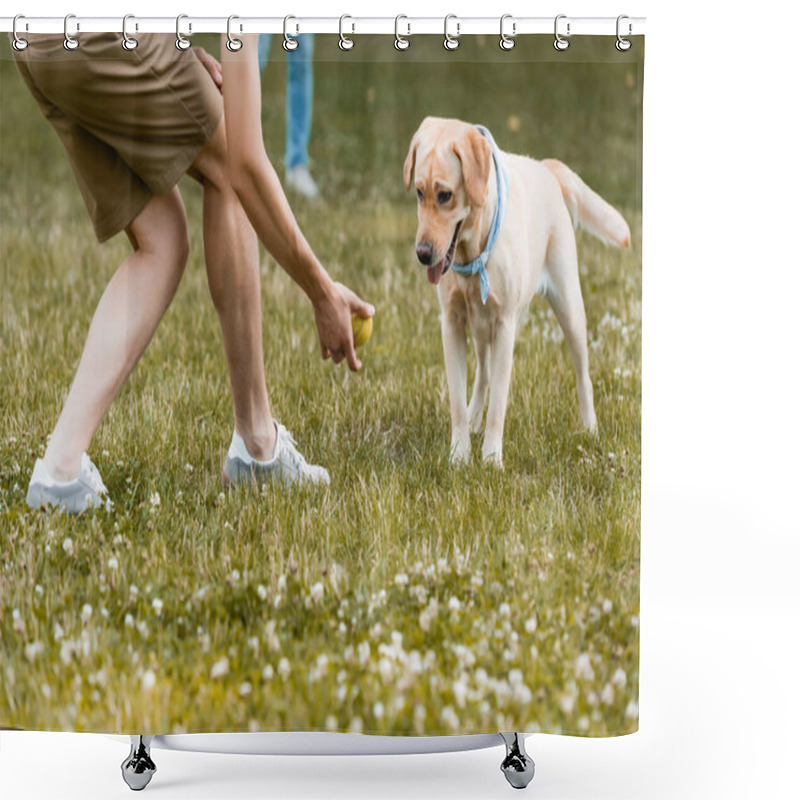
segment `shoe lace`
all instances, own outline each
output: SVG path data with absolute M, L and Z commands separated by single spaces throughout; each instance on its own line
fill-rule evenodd
M 303 473 L 307 470 L 308 464 L 305 458 L 297 449 L 297 444 L 291 432 L 282 425 L 278 424 L 278 430 L 282 443 L 282 451 L 289 459 L 294 467 Z
M 106 491 L 106 488 L 99 473 L 99 472 L 93 462 L 85 455 L 85 464 L 88 478 L 92 487 L 98 494 Z

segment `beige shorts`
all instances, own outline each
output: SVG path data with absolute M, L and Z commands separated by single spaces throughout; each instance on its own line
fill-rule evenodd
M 127 227 L 153 196 L 166 194 L 188 169 L 213 134 L 222 118 L 222 99 L 218 89 L 192 51 L 178 51 L 172 35 L 139 35 L 139 46 L 131 52 L 122 48 L 119 34 L 81 34 L 79 47 L 70 53 L 63 48 L 63 35 L 29 35 L 29 48 L 14 55 L 23 79 L 64 144 L 97 236 L 101 243 Z

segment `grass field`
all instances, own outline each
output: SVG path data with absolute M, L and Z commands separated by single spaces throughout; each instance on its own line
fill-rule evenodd
M 339 730 L 408 734 L 516 730 L 598 735 L 626 733 L 638 727 L 638 666 L 641 356 L 641 60 L 617 54 L 608 39 L 575 41 L 567 54 L 554 53 L 550 37 L 503 55 L 492 38 L 466 41 L 455 55 L 417 39 L 407 54 L 396 54 L 387 39 L 360 39 L 353 53 L 341 55 L 332 36 L 317 43 L 315 123 L 310 152 L 325 200 L 314 204 L 292 200 L 302 227 L 328 270 L 376 306 L 375 330 L 357 376 L 320 360 L 311 306 L 283 272 L 262 253 L 264 332 L 268 381 L 274 409 L 310 459 L 329 467 L 333 484 L 325 491 L 226 491 L 220 477 L 232 424 L 230 393 L 218 325 L 205 282 L 200 222 L 201 192 L 190 180 L 181 182 L 193 236 L 189 266 L 173 306 L 90 449 L 116 504 L 113 511 L 68 518 L 30 512 L 24 502 L 28 478 L 68 390 L 95 304 L 128 247 L 124 235 L 98 247 L 61 145 L 20 81 L 5 39 L 0 50 L 0 563 L 0 725 L 40 729 L 162 733 L 255 730 Z M 402 189 L 402 166 L 411 135 L 427 113 L 486 123 L 503 150 L 562 159 L 622 212 L 632 227 L 633 249 L 624 253 L 577 234 L 599 429 L 596 438 L 581 431 L 572 365 L 555 318 L 540 298 L 518 338 L 505 436 L 504 472 L 481 466 L 477 441 L 469 468 L 448 466 L 449 416 L 436 293 L 414 261 L 415 203 Z M 268 151 L 279 166 L 283 155 L 285 74 L 283 52 L 274 44 L 264 83 L 263 120 Z

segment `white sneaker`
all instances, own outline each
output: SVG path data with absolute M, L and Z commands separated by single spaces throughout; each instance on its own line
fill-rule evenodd
M 82 453 L 79 474 L 75 481 L 63 483 L 55 481 L 49 473 L 43 459 L 37 459 L 29 485 L 26 501 L 29 507 L 37 510 L 47 505 L 70 514 L 78 514 L 93 508 L 104 508 L 111 511 L 112 504 L 107 495 L 107 490 L 97 469 L 87 454 Z
M 309 171 L 308 166 L 302 165 L 288 170 L 286 174 L 286 183 L 289 188 L 305 197 L 309 199 L 316 199 L 319 195 L 319 190 Z
M 275 449 L 272 459 L 268 461 L 258 461 L 250 455 L 242 438 L 235 430 L 225 463 L 224 474 L 234 484 L 250 483 L 253 479 L 259 484 L 279 479 L 287 486 L 304 483 L 330 485 L 330 477 L 328 471 L 322 467 L 309 464 L 296 448 L 296 444 L 290 432 L 282 425 L 275 423 L 277 434 Z

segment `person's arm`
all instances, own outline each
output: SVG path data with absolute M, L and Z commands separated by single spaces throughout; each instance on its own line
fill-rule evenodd
M 352 312 L 364 317 L 373 316 L 374 310 L 346 287 L 332 280 L 313 252 L 296 222 L 276 173 L 266 154 L 261 126 L 261 88 L 257 57 L 257 34 L 242 36 L 244 47 L 237 53 L 232 53 L 222 44 L 223 93 L 227 140 L 232 184 L 253 227 L 269 252 L 305 292 L 313 304 L 323 358 L 331 357 L 337 363 L 346 358 L 352 370 L 361 366 L 354 351 L 350 318 Z

